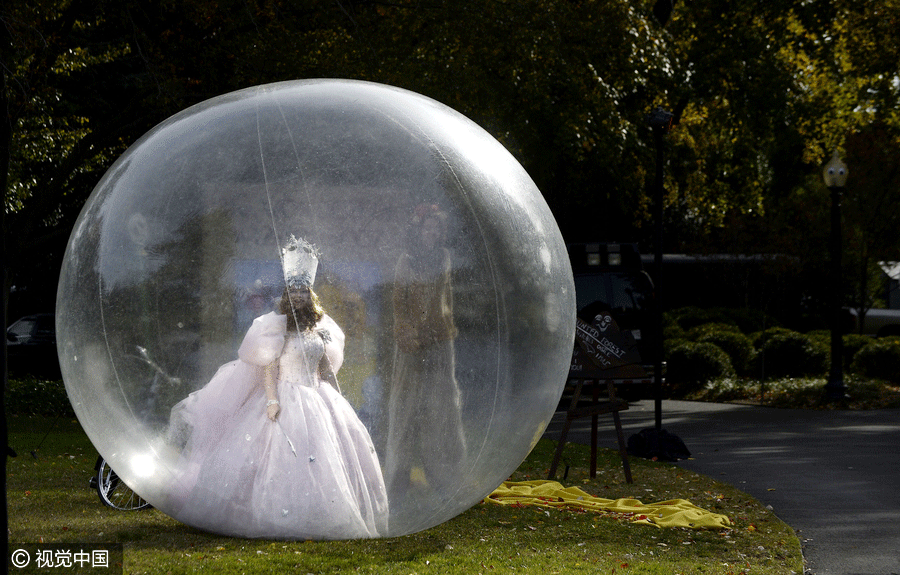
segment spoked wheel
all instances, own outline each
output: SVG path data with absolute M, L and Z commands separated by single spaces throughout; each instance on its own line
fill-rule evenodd
M 96 489 L 101 500 L 105 504 L 116 509 L 128 511 L 145 509 L 152 506 L 129 488 L 119 477 L 103 458 L 99 457 L 96 465 L 97 475 L 91 479 L 91 486 Z

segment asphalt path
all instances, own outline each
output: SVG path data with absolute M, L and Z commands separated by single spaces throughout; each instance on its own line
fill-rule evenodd
M 793 410 L 748 406 L 665 400 L 662 405 L 662 428 L 684 440 L 693 457 L 676 465 L 730 484 L 770 506 L 779 518 L 795 529 L 801 539 L 809 575 L 900 575 L 900 410 L 846 411 Z M 632 403 L 621 415 L 626 439 L 639 430 L 654 426 L 654 405 L 651 400 Z M 617 449 L 612 416 L 599 416 L 599 445 Z M 590 418 L 575 421 L 568 440 L 589 445 Z M 564 414 L 557 412 L 544 437 L 558 439 Z

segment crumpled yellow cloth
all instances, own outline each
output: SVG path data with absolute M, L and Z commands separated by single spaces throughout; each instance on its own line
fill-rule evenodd
M 569 508 L 578 508 L 591 511 L 617 513 L 631 518 L 632 522 L 660 527 L 682 527 L 696 529 L 726 529 L 731 527 L 731 522 L 727 516 L 710 512 L 694 505 L 687 500 L 679 499 L 650 504 L 646 504 L 634 499 L 605 499 L 592 496 L 576 487 L 563 487 L 560 483 L 553 481 L 526 481 L 522 482 L 504 482 L 483 501 L 503 505 L 532 505 L 544 507 Z

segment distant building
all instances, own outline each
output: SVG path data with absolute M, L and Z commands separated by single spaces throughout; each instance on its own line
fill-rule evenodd
M 801 266 L 798 258 L 780 254 L 664 254 L 662 260 L 661 278 L 652 278 L 660 282 L 664 309 L 672 309 L 685 306 L 750 308 L 764 310 L 774 314 L 795 312 L 799 307 L 802 297 Z M 642 255 L 643 264 L 652 277 L 654 273 L 654 255 Z

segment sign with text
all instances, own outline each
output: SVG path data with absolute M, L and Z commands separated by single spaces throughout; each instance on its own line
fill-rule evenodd
M 630 332 L 622 332 L 611 315 L 604 312 L 595 316 L 591 324 L 579 318 L 576 319 L 576 344 L 570 369 L 570 377 L 589 379 L 610 379 L 646 377 L 646 373 L 640 364 L 640 358 L 634 338 Z

